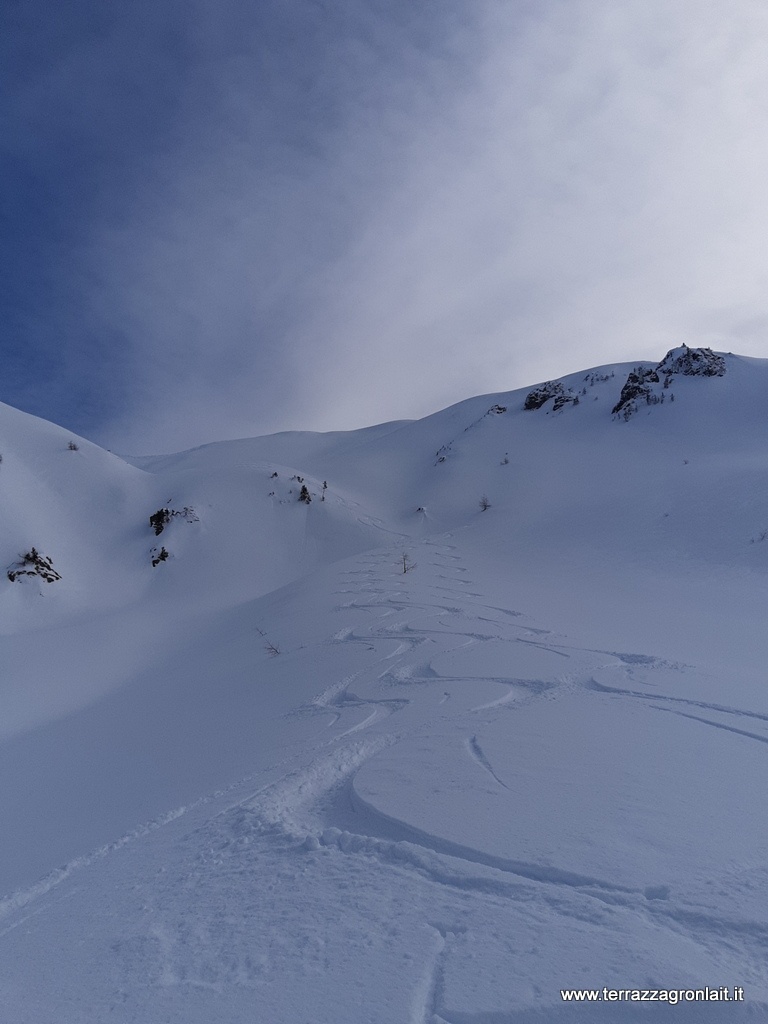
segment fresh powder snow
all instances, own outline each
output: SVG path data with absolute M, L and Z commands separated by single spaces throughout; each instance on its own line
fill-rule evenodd
M 174 455 L 123 459 L 40 419 L 0 405 L 0 536 L 4 560 L 0 594 L 0 1022 L 25 1024 L 518 1024 L 606 1021 L 768 1022 L 768 629 L 768 361 L 682 347 L 655 363 L 608 365 L 523 390 L 475 397 L 426 418 L 334 434 L 292 433 L 217 443 Z

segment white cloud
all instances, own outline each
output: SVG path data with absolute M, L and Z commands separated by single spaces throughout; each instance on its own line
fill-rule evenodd
M 110 252 L 103 287 L 114 317 L 127 324 L 146 370 L 146 400 L 112 430 L 148 448 L 196 443 L 209 437 L 291 427 L 331 429 L 420 414 L 480 391 L 502 390 L 605 361 L 660 357 L 667 346 L 685 341 L 765 356 L 768 147 L 768 13 L 762 4 L 739 0 L 727 7 L 676 0 L 547 2 L 522 15 L 518 3 L 479 4 L 480 24 L 458 23 L 439 52 L 400 45 L 398 64 L 391 66 L 392 40 L 378 22 L 343 42 L 333 117 L 319 110 L 317 131 L 290 145 L 277 141 L 277 129 L 244 83 L 233 82 L 223 122 L 200 124 L 211 140 L 170 155 L 168 165 L 153 173 L 159 196 L 139 202 L 134 224 L 97 236 L 94 252 Z

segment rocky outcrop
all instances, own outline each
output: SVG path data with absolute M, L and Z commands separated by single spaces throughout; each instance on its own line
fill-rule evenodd
M 642 404 L 649 405 L 662 404 L 667 397 L 674 402 L 674 392 L 669 390 L 677 376 L 722 377 L 726 371 L 725 358 L 708 348 L 690 348 L 686 345 L 669 351 L 656 367 L 637 366 L 631 371 L 623 387 L 618 401 L 611 412 L 627 421 Z
M 566 389 L 561 381 L 548 381 L 529 392 L 524 402 L 524 410 L 535 410 L 541 408 L 549 399 L 554 399 L 553 406 L 553 411 L 558 411 L 566 404 L 578 404 L 578 397 L 570 388 Z
M 657 367 L 657 371 L 661 374 L 679 374 L 687 376 L 723 376 L 726 371 L 725 359 L 720 355 L 714 352 L 709 348 L 691 348 L 685 346 L 670 350 Z
M 23 577 L 37 577 L 49 583 L 57 581 L 62 578 L 58 572 L 52 568 L 52 559 L 39 553 L 33 546 L 29 551 L 19 557 L 19 561 L 6 571 L 9 581 L 14 582 Z
M 632 406 L 635 410 L 639 401 L 651 404 L 653 392 L 652 385 L 661 382 L 656 369 L 647 369 L 639 366 L 630 372 L 625 383 L 622 388 L 619 400 L 613 408 L 611 413 L 616 414 Z

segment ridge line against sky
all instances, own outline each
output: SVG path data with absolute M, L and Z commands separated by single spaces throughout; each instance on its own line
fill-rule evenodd
M 727 10 L 686 0 L 579 0 L 526 3 L 480 0 L 263 3 L 129 0 L 118 8 L 32 0 L 4 7 L 0 36 L 7 86 L 3 107 L 2 366 L 0 400 L 57 422 L 118 451 L 153 452 L 286 429 L 344 429 L 423 415 L 475 394 L 509 390 L 602 363 L 661 358 L 668 348 L 684 343 L 768 356 L 767 260 L 763 239 L 768 232 L 768 9 L 753 0 L 737 0 Z

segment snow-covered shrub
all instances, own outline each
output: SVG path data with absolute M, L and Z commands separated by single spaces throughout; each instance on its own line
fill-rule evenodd
M 614 377 L 614 371 L 609 374 L 604 374 L 594 371 L 585 375 L 584 380 L 592 387 L 597 383 L 601 383 L 609 381 L 610 379 Z M 586 395 L 586 388 L 584 388 L 581 393 Z

